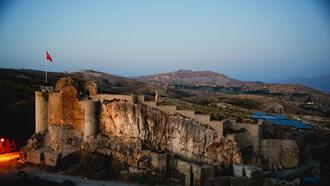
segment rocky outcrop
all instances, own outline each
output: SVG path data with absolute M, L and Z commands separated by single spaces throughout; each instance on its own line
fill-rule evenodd
M 219 134 L 212 128 L 200 124 L 192 120 L 177 114 L 168 114 L 155 109 L 151 109 L 140 104 L 134 104 L 124 101 L 107 101 L 102 104 L 100 113 L 100 132 L 113 136 L 124 138 L 132 138 L 140 140 L 149 148 L 162 151 L 172 152 L 189 160 L 211 164 L 219 164 L 227 166 L 231 165 L 233 163 L 241 163 L 241 158 L 238 148 L 235 144 Z
M 260 110 L 264 112 L 278 113 L 282 113 L 284 112 L 284 108 L 283 105 L 280 104 L 275 102 L 265 102 L 267 103 L 262 103 L 259 107 Z

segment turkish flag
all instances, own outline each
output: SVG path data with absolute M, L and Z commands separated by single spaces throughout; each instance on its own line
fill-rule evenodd
M 52 58 L 48 52 L 47 50 L 46 52 L 46 60 L 50 61 L 51 62 L 52 62 Z

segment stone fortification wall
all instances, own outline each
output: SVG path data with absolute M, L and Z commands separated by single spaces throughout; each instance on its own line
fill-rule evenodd
M 166 105 L 158 105 L 160 106 L 156 106 L 155 108 L 167 113 L 171 114 L 175 114 L 177 111 L 177 110 L 176 106 Z
M 133 101 L 133 99 L 132 95 L 127 95 L 111 94 L 98 94 L 95 96 L 101 100 L 117 100 L 115 99 L 121 100 L 125 100 L 131 102 Z
M 226 134 L 226 137 L 232 141 L 237 143 L 238 147 L 241 149 L 245 148 L 246 147 L 253 146 L 253 142 L 254 142 L 250 135 L 245 132 L 242 132 L 238 133 Z
M 233 120 L 231 120 L 231 122 L 224 125 L 228 128 L 234 130 L 246 129 L 251 135 L 256 137 L 261 135 L 260 132 L 260 125 L 254 124 L 238 123 L 237 123 Z
M 84 114 L 84 126 L 83 135 L 84 141 L 87 141 L 88 137 L 96 135 L 98 131 L 98 127 L 99 123 L 98 124 L 99 105 L 99 101 L 85 100 L 84 101 L 80 101 L 80 104 L 82 108 L 82 110 Z
M 243 146 L 249 146 L 251 141 L 254 151 L 260 151 L 260 145 L 262 137 L 262 126 L 258 124 L 252 124 L 238 123 L 237 124 L 235 120 L 226 120 L 222 122 L 225 129 L 230 129 L 235 131 L 239 131 L 243 129 L 244 129 L 249 133 L 247 134 L 246 135 L 246 131 L 244 135 L 242 133 L 242 135 L 238 133 L 236 134 L 232 134 L 231 138 L 235 139 L 239 141 L 246 141 Z M 232 135 L 237 135 L 235 136 Z
M 299 166 L 299 148 L 297 144 L 294 140 L 280 139 L 263 139 L 261 145 L 261 151 L 264 158 L 267 159 L 270 165 L 269 167 L 273 167 L 274 169 L 289 168 L 294 168 Z
M 178 113 L 184 116 L 189 118 L 193 118 L 195 114 L 196 113 L 192 110 L 177 110 Z
M 73 126 L 77 131 L 82 131 L 83 127 L 83 121 L 84 119 L 82 110 L 78 100 L 77 90 L 72 79 L 61 79 L 57 84 L 57 89 L 53 92 L 49 93 L 48 100 L 48 125 L 66 125 Z
M 35 91 L 35 133 L 42 132 L 44 132 L 46 129 L 47 131 L 48 123 L 48 93 L 46 92 L 37 91 L 36 93 Z

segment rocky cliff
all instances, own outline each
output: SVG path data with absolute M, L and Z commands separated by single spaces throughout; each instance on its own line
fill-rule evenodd
M 202 163 L 213 164 L 228 166 L 234 163 L 240 163 L 241 161 L 239 151 L 235 144 L 219 134 L 212 128 L 200 124 L 188 118 L 186 118 L 178 114 L 170 114 L 162 112 L 158 110 L 149 108 L 140 104 L 134 104 L 124 101 L 106 101 L 101 104 L 100 119 L 100 131 L 105 134 L 122 138 L 124 139 L 131 138 L 139 140 L 148 148 L 158 151 L 172 152 L 183 158 Z

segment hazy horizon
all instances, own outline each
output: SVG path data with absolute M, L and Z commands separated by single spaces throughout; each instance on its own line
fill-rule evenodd
M 274 82 L 299 77 L 313 78 L 330 73 L 330 36 L 329 3 L 320 0 L 312 1 L 303 0 L 283 1 L 212 1 L 62 1 L 45 1 L 39 0 L 29 1 L 16 0 L 0 2 L 0 68 L 19 68 L 44 70 L 46 49 L 52 55 L 54 62 L 48 65 L 48 71 L 69 71 L 85 69 L 89 69 L 127 77 L 164 73 L 181 69 L 190 69 L 196 71 L 208 70 L 224 74 L 232 78 L 247 81 L 255 81 Z

